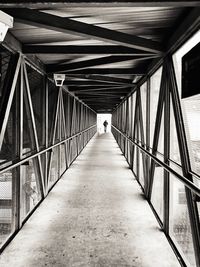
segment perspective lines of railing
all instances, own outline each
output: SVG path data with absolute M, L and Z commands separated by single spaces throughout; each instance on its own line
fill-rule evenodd
M 161 167 L 163 168 L 179 180 L 194 193 L 200 197 L 200 189 L 195 183 L 191 181 L 186 177 L 182 175 L 173 169 L 173 168 L 166 164 L 161 160 L 157 157 L 144 148 L 144 144 L 143 147 L 139 140 L 137 141 L 139 142 L 134 141 L 124 133 L 122 132 L 114 126 L 113 125 L 111 126 L 113 129 L 113 134 L 116 138 L 117 134 L 116 135 L 115 131 L 119 133 L 119 135 L 122 135 L 126 140 L 126 142 L 129 142 L 136 147 L 147 156 L 149 157 L 156 163 Z M 169 160 L 170 162 L 170 159 Z

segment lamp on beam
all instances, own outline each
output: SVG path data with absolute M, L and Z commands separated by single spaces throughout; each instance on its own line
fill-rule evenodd
M 62 86 L 65 80 L 65 74 L 54 74 L 54 79 L 56 86 L 60 86 L 58 87 Z
M 3 42 L 4 39 L 8 30 L 8 29 L 13 27 L 13 17 L 12 17 L 0 10 L 0 42 Z

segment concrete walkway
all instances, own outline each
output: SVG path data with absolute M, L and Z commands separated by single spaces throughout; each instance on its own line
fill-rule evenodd
M 174 254 L 164 235 L 159 229 L 158 224 L 148 204 L 141 195 L 141 191 L 111 134 L 103 134 L 92 139 L 81 154 L 28 221 L 20 232 L 0 256 L 0 267 L 33 267 L 53 266 L 57 267 L 72 266 L 119 267 L 123 266 L 146 267 L 180 267 Z

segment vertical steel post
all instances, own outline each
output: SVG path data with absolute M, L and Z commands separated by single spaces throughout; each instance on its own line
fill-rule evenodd
M 165 82 L 165 92 L 164 111 L 164 163 L 168 165 L 169 165 L 170 151 L 170 96 L 168 82 L 168 78 L 167 73 L 165 76 L 164 74 Z M 165 169 L 164 171 L 164 177 L 163 196 L 163 208 L 164 212 L 163 215 L 163 229 L 168 236 L 169 232 L 169 218 L 170 198 L 170 180 L 169 182 L 170 174 Z M 165 61 L 164 64 L 166 64 Z M 165 70 L 166 72 L 166 67 Z
M 146 100 L 147 98 L 146 105 L 146 147 L 147 151 L 150 151 L 150 79 L 148 76 L 147 81 L 147 93 Z M 147 155 L 146 157 L 146 176 L 147 186 L 145 190 L 145 196 L 147 197 L 149 185 L 150 173 L 150 159 Z

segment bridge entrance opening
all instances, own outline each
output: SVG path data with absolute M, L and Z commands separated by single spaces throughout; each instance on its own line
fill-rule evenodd
M 97 114 L 97 130 L 99 134 L 103 134 L 104 132 L 104 122 L 106 121 L 108 122 L 106 132 L 108 132 L 106 133 L 111 132 L 111 121 L 112 115 L 110 114 Z

